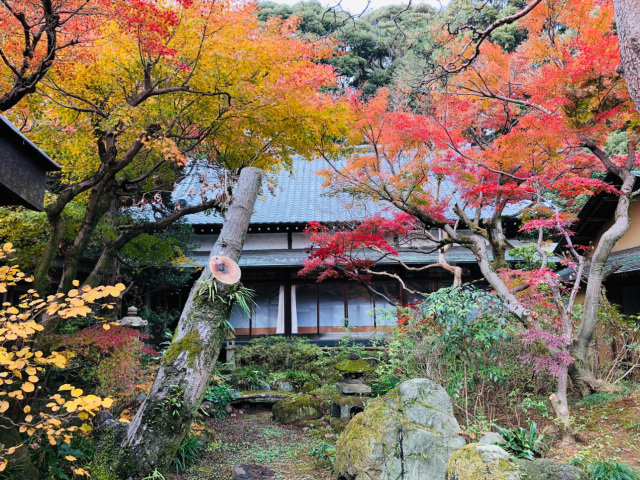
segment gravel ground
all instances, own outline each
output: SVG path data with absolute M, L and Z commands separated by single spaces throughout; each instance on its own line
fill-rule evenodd
M 171 480 L 233 480 L 233 466 L 237 464 L 256 464 L 266 466 L 274 472 L 276 480 L 327 480 L 333 478 L 327 464 L 310 454 L 311 449 L 321 441 L 333 442 L 333 436 L 323 431 L 304 429 L 276 424 L 270 418 L 270 414 L 267 410 L 249 413 L 237 413 L 224 419 L 207 419 L 207 426 L 212 432 L 212 438 L 200 462 L 193 464 L 185 474 L 172 476 Z

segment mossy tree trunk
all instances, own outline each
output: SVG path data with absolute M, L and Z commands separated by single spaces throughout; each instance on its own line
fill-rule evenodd
M 197 295 L 197 291 L 203 281 L 212 281 L 212 276 L 208 265 L 192 288 L 173 339 L 163 359 L 161 367 L 148 397 L 141 406 L 119 445 L 108 445 L 98 453 L 98 478 L 139 478 L 149 474 L 155 469 L 166 470 L 184 438 L 203 399 L 210 375 L 226 335 L 226 330 L 222 325 L 230 318 L 231 306 L 222 301 L 210 302 L 206 295 Z M 260 169 L 248 167 L 241 171 L 238 184 L 221 232 L 209 256 L 221 255 L 239 261 L 250 219 L 260 187 L 262 176 Z M 219 284 L 217 295 L 222 297 L 233 287 Z

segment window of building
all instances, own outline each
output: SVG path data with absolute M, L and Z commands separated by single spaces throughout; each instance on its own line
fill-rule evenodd
M 355 283 L 347 284 L 348 320 L 349 327 L 354 331 L 373 331 L 374 327 L 374 300 L 365 286 Z
M 256 293 L 255 300 L 257 305 L 254 313 L 252 317 L 251 328 L 251 335 L 275 334 L 277 328 L 279 303 L 280 297 L 280 286 L 276 284 L 269 285 L 256 285 L 252 286 Z
M 345 317 L 345 284 L 336 284 L 320 283 L 318 286 L 318 293 L 320 312 L 320 333 L 336 333 L 344 331 L 344 325 L 343 321 Z
M 314 334 L 318 333 L 318 309 L 317 284 L 300 284 L 295 286 L 295 309 L 297 316 L 297 332 L 303 334 Z

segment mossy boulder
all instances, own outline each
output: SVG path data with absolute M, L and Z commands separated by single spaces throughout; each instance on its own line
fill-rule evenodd
M 277 402 L 272 409 L 272 416 L 273 420 L 279 423 L 287 425 L 294 424 L 303 420 L 313 420 L 320 419 L 323 415 L 323 411 L 319 402 L 312 395 L 304 394 L 300 394 L 285 398 Z
M 398 388 L 368 403 L 363 412 L 353 418 L 338 440 L 335 464 L 338 480 L 445 480 L 446 463 L 451 453 L 463 446 L 466 442 L 458 433 L 460 427 L 453 414 L 451 399 L 442 387 L 427 379 L 414 379 L 401 383 Z
M 467 445 L 456 451 L 451 455 L 447 464 L 447 480 L 520 480 L 521 478 L 517 465 L 506 451 L 497 445 L 476 443 Z
M 588 480 L 589 478 L 587 474 L 575 466 L 556 462 L 548 459 L 544 459 L 528 460 L 520 459 L 516 462 L 524 480 Z

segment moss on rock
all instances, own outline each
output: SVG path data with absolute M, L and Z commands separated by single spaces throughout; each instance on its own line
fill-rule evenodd
M 437 411 L 417 403 L 414 398 L 424 398 L 426 404 L 443 403 L 441 387 L 426 379 L 416 379 L 405 382 L 384 396 L 369 401 L 363 412 L 353 417 L 339 438 L 336 448 L 335 471 L 338 478 L 345 480 L 443 480 L 446 473 L 446 463 L 450 454 L 465 443 L 463 438 L 458 435 L 460 428 L 455 418 L 442 412 L 449 409 L 444 407 Z M 438 399 L 429 398 L 437 393 Z M 407 392 L 417 394 L 412 397 Z
M 303 420 L 314 420 L 323 417 L 323 411 L 319 402 L 311 395 L 305 394 L 301 394 L 285 398 L 277 402 L 272 409 L 272 416 L 273 420 L 281 424 L 290 425 Z
M 361 360 L 350 360 L 346 359 L 336 364 L 334 368 L 341 372 L 346 373 L 366 373 L 375 369 L 366 362 L 367 361 Z
M 467 445 L 452 453 L 447 464 L 447 480 L 520 480 L 520 474 L 517 466 L 506 451 L 496 445 L 476 444 Z

